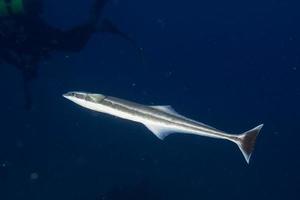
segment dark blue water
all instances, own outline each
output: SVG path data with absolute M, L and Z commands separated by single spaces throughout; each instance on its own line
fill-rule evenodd
M 108 34 L 95 34 L 80 53 L 69 53 L 61 52 L 52 54 L 52 58 L 41 62 L 39 77 L 33 84 L 33 107 L 31 111 L 24 110 L 21 75 L 13 66 L 1 65 L 0 84 L 1 97 L 0 158 L 0 200 L 68 200 L 165 199 L 169 200 L 185 199 L 189 200 L 204 199 L 300 199 L 299 123 L 300 115 L 300 53 L 299 2 L 277 0 L 269 1 L 223 1 L 219 0 L 203 1 L 136 1 L 115 0 L 110 2 L 103 15 L 109 18 L 123 30 L 131 35 L 144 50 L 144 63 L 130 44 L 119 37 Z M 62 94 L 72 90 L 79 90 L 101 93 L 151 105 L 172 105 L 179 113 L 232 133 L 241 133 L 261 123 L 265 124 L 259 137 L 251 162 L 247 165 L 237 147 L 229 142 L 193 136 L 173 135 L 161 141 L 141 125 L 88 111 L 62 98 Z M 43 18 L 56 27 L 68 28 L 83 22 L 86 18 L 92 1 L 47 0 Z

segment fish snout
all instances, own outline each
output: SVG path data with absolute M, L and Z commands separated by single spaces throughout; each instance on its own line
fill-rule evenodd
M 64 93 L 62 96 L 65 98 L 70 99 L 68 98 L 75 96 L 71 93 L 73 92 L 66 92 L 68 93 Z

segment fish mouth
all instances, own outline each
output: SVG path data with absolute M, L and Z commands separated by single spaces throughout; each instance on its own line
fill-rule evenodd
M 70 96 L 70 94 L 68 93 L 66 93 L 61 95 L 65 98 L 69 98 Z
M 69 92 L 62 94 L 63 97 L 67 99 L 72 99 L 70 98 L 74 97 L 74 92 Z

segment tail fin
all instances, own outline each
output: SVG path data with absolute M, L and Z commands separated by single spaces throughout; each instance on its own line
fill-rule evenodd
M 263 126 L 263 124 L 260 125 L 250 130 L 239 135 L 238 134 L 238 139 L 235 141 L 234 141 L 239 147 L 247 163 L 249 164 L 249 161 L 252 153 L 254 149 L 255 144 L 257 136 L 258 135 L 260 131 Z

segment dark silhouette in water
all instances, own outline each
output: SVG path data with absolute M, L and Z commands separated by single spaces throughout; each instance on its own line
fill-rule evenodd
M 89 17 L 86 23 L 77 26 L 69 30 L 64 31 L 49 25 L 41 18 L 42 8 L 42 0 L 0 0 L 0 30 L 0 63 L 1 61 L 14 66 L 22 72 L 23 80 L 24 84 L 25 106 L 28 110 L 32 107 L 32 102 L 30 88 L 32 81 L 36 79 L 38 74 L 39 62 L 48 57 L 50 52 L 58 51 L 77 52 L 84 48 L 86 44 L 91 37 L 93 33 L 100 32 L 107 32 L 118 35 L 129 41 L 134 45 L 135 45 L 134 41 L 126 34 L 122 32 L 107 19 L 103 19 L 102 23 L 98 23 L 104 7 L 109 0 L 95 0 L 95 1 L 91 8 Z

